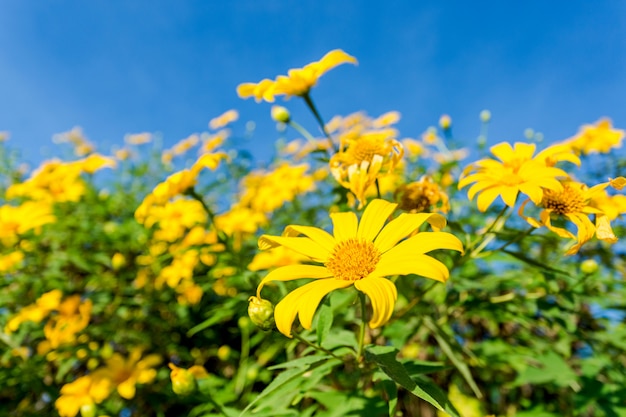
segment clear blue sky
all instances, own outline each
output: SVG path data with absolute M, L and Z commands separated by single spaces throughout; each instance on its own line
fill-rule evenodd
M 403 136 L 418 136 L 444 113 L 452 115 L 455 136 L 473 141 L 479 132 L 478 113 L 489 108 L 493 115 L 489 140 L 522 140 L 525 127 L 541 131 L 550 142 L 572 136 L 581 124 L 594 122 L 602 116 L 610 116 L 617 127 L 626 128 L 626 1 L 586 1 L 364 1 L 257 0 L 221 1 L 3 0 L 0 4 L 0 129 L 11 132 L 10 144 L 24 150 L 24 156 L 34 163 L 55 150 L 50 136 L 79 125 L 105 154 L 111 144 L 122 144 L 125 133 L 159 132 L 167 145 L 207 128 L 208 120 L 230 108 L 239 109 L 242 120 L 257 120 L 258 129 L 251 149 L 263 159 L 277 136 L 269 117 L 270 104 L 238 99 L 235 90 L 238 83 L 275 76 L 318 59 L 331 49 L 341 48 L 359 59 L 358 67 L 344 65 L 326 74 L 312 93 L 325 118 L 364 109 L 373 117 L 389 110 L 399 110 L 404 118 L 399 126 Z M 291 99 L 287 104 L 302 123 L 311 128 L 315 126 L 300 100 Z

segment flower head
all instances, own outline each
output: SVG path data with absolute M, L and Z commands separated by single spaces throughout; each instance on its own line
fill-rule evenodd
M 582 126 L 578 134 L 563 143 L 569 145 L 577 154 L 602 153 L 608 153 L 611 149 L 620 147 L 625 134 L 624 130 L 614 129 L 609 119 L 604 118 L 600 120 L 594 125 L 586 125 Z
M 273 102 L 276 95 L 295 96 L 305 96 L 316 83 L 321 76 L 331 69 L 341 64 L 348 63 L 356 64 L 357 60 L 343 51 L 338 49 L 329 52 L 319 61 L 313 62 L 301 68 L 293 69 L 288 70 L 288 75 L 280 75 L 273 81 L 269 79 L 265 79 L 258 83 L 246 83 L 240 84 L 237 88 L 238 95 L 243 98 L 255 97 L 256 101 L 264 100 L 269 102 Z
M 562 186 L 558 178 L 567 176 L 566 172 L 553 166 L 556 162 L 567 161 L 579 164 L 580 160 L 564 145 L 555 145 L 545 149 L 533 157 L 536 145 L 518 142 L 513 147 L 505 141 L 490 148 L 492 154 L 500 160 L 486 159 L 480 160 L 467 167 L 459 183 L 459 189 L 473 183 L 468 192 L 468 198 L 472 199 L 478 193 L 477 204 L 480 211 L 485 211 L 499 195 L 507 206 L 513 207 L 520 192 L 527 195 L 535 204 L 539 204 L 543 197 L 543 189 L 562 191 Z
M 613 244 L 618 240 L 613 232 L 610 223 L 611 218 L 606 214 L 603 206 L 608 201 L 603 199 L 607 194 L 603 191 L 609 184 L 608 182 L 596 185 L 590 188 L 582 183 L 569 180 L 562 182 L 562 190 L 556 190 L 548 189 L 544 191 L 540 205 L 541 209 L 539 220 L 524 216 L 523 212 L 528 200 L 520 206 L 519 213 L 528 223 L 535 227 L 544 226 L 561 237 L 576 240 L 575 244 L 568 249 L 566 255 L 576 254 L 584 243 L 590 240 L 594 235 L 599 239 Z M 575 225 L 577 229 L 576 235 L 566 229 L 552 224 L 553 218 L 562 218 L 569 221 Z M 588 217 L 595 214 L 595 225 Z M 608 213 L 610 208 L 606 208 Z
M 396 192 L 396 196 L 400 209 L 409 212 L 415 213 L 432 211 L 434 208 L 446 214 L 449 210 L 449 198 L 429 176 L 423 176 L 417 181 L 403 185 Z
M 369 325 L 373 328 L 382 326 L 391 317 L 397 296 L 396 286 L 387 277 L 396 275 L 415 274 L 442 282 L 447 280 L 449 272 L 444 264 L 425 254 L 436 249 L 463 250 L 462 243 L 454 235 L 443 232 L 422 232 L 414 234 L 425 221 L 440 229 L 445 225 L 445 219 L 437 214 L 428 213 L 402 214 L 385 225 L 385 223 L 398 205 L 377 199 L 368 204 L 359 223 L 353 212 L 332 213 L 333 235 L 316 227 L 291 225 L 286 228 L 282 236 L 262 235 L 259 240 L 259 248 L 266 249 L 282 246 L 300 253 L 319 265 L 303 264 L 283 266 L 272 271 L 261 281 L 257 289 L 257 297 L 261 299 L 261 290 L 269 281 L 287 281 L 304 278 L 313 278 L 313 281 L 293 291 L 277 304 L 274 313 L 277 329 L 290 338 L 292 324 L 297 315 L 304 328 L 311 328 L 314 314 L 322 298 L 331 291 L 352 286 L 369 296 L 373 310 Z

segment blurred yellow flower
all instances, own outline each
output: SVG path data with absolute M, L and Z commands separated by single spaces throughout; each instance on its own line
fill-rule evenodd
M 210 120 L 209 125 L 210 129 L 216 130 L 221 128 L 239 119 L 239 114 L 236 110 L 232 109 Z
M 39 323 L 43 320 L 53 311 L 59 307 L 63 295 L 61 291 L 57 289 L 42 294 L 34 303 L 24 307 L 15 315 L 9 319 L 5 327 L 4 332 L 9 333 L 15 332 L 23 322 L 29 321 Z
M 151 354 L 142 358 L 144 352 L 139 348 L 135 347 L 130 352 L 127 359 L 118 353 L 114 353 L 111 358 L 106 361 L 106 371 L 121 397 L 127 399 L 131 399 L 135 397 L 137 384 L 147 384 L 153 382 L 156 377 L 156 371 L 155 367 L 160 364 L 162 360 L 160 356 L 156 354 Z
M 265 79 L 258 83 L 246 83 L 240 84 L 237 88 L 238 95 L 243 98 L 254 97 L 258 102 L 262 99 L 269 102 L 273 102 L 276 95 L 297 96 L 303 96 L 307 95 L 311 88 L 315 86 L 319 78 L 329 70 L 339 65 L 346 63 L 356 64 L 357 60 L 343 51 L 337 49 L 329 52 L 319 61 L 314 62 L 307 65 L 302 68 L 292 69 L 288 70 L 288 75 L 279 75 L 275 81 Z
M 419 181 L 414 182 L 402 185 L 395 193 L 395 197 L 398 202 L 398 208 L 411 213 L 428 212 L 435 210 L 444 213 L 449 212 L 449 198 L 429 176 L 422 176 Z
M 566 172 L 552 165 L 557 161 L 567 161 L 580 164 L 580 160 L 563 145 L 554 145 L 545 149 L 533 157 L 536 145 L 518 142 L 513 147 L 506 141 L 490 147 L 490 152 L 500 160 L 482 159 L 468 166 L 464 171 L 458 185 L 459 189 L 475 182 L 468 191 L 468 197 L 470 201 L 478 193 L 477 201 L 478 209 L 484 212 L 499 195 L 508 207 L 514 207 L 519 191 L 527 195 L 535 204 L 539 204 L 543 198 L 544 188 L 559 192 L 563 189 L 558 177 L 568 177 Z
M 620 147 L 625 134 L 624 130 L 613 128 L 610 119 L 605 118 L 600 120 L 594 125 L 586 125 L 582 126 L 578 134 L 563 143 L 569 145 L 575 152 L 584 154 L 595 153 L 608 153 L 611 149 Z
M 404 150 L 401 144 L 393 137 L 396 132 L 392 129 L 384 129 L 364 132 L 354 137 L 342 137 L 339 151 L 330 158 L 329 164 L 331 173 L 338 182 L 353 193 L 359 202 L 359 209 L 365 204 L 367 190 L 374 185 L 377 179 L 382 176 L 393 172 L 403 156 Z
M 443 232 L 420 232 L 409 238 L 405 238 L 418 230 L 423 223 L 427 222 L 441 229 L 445 224 L 445 220 L 441 215 L 430 213 L 402 214 L 384 226 L 397 205 L 377 199 L 368 204 L 359 222 L 353 212 L 330 213 L 333 225 L 333 235 L 316 227 L 290 225 L 281 236 L 262 235 L 259 240 L 259 248 L 263 250 L 282 246 L 300 253 L 319 265 L 303 264 L 283 266 L 271 271 L 260 283 L 257 289 L 257 298 L 261 299 L 261 290 L 270 281 L 287 281 L 304 278 L 311 278 L 315 280 L 289 293 L 276 307 L 274 314 L 278 331 L 291 338 L 291 326 L 297 315 L 303 327 L 310 330 L 314 314 L 322 298 L 331 291 L 352 286 L 369 296 L 373 311 L 369 324 L 373 329 L 386 323 L 392 315 L 397 295 L 396 286 L 387 277 L 397 275 L 415 274 L 443 282 L 447 280 L 449 272 L 444 264 L 425 254 L 436 249 L 447 249 L 463 251 L 462 243 L 454 235 Z
M 101 373 L 95 373 L 89 375 L 83 376 L 70 383 L 64 385 L 60 391 L 61 395 L 55 402 L 55 406 L 58 412 L 61 417 L 75 417 L 81 409 L 98 404 L 105 400 L 110 394 L 113 388 L 111 380 L 107 378 Z
M 617 239 L 611 228 L 610 220 L 604 212 L 603 207 L 595 200 L 595 207 L 592 205 L 597 195 L 602 196 L 604 190 L 610 183 L 599 184 L 590 188 L 582 183 L 569 180 L 562 182 L 562 190 L 556 190 L 548 189 L 544 191 L 540 205 L 543 209 L 540 214 L 539 220 L 522 215 L 528 199 L 520 206 L 519 213 L 528 223 L 535 227 L 544 226 L 561 237 L 576 240 L 575 244 L 567 250 L 566 255 L 572 255 L 577 253 L 582 245 L 591 239 L 595 234 L 598 239 L 611 243 L 615 243 Z M 577 228 L 576 236 L 565 228 L 552 225 L 552 217 L 562 217 L 572 222 Z M 595 226 L 589 218 L 591 214 L 595 215 Z
M 52 206 L 47 202 L 27 201 L 18 206 L 4 205 L 0 206 L 0 241 L 5 246 L 10 247 L 18 241 L 19 236 L 31 231 L 37 232 L 43 225 L 55 222 L 56 218 L 53 213 Z
M 133 145 L 138 145 L 150 143 L 152 140 L 152 136 L 151 134 L 147 132 L 142 132 L 144 133 L 130 134 L 129 134 L 124 137 L 124 141 L 126 144 Z

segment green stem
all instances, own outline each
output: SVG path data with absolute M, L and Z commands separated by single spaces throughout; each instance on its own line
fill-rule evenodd
M 361 322 L 359 330 L 357 361 L 359 364 L 362 360 L 364 348 L 364 343 L 366 324 L 366 298 L 364 293 L 359 292 L 359 298 L 361 306 Z
M 330 145 L 330 149 L 334 152 L 337 152 L 338 150 L 332 140 L 325 127 L 323 120 L 311 98 L 308 92 L 301 96 L 304 100 L 307 105 L 312 112 L 317 121 L 320 126 L 323 133 L 328 140 Z
M 327 354 L 333 357 L 334 358 L 341 360 L 341 358 L 340 358 L 331 351 L 318 345 L 312 343 L 298 334 L 294 332 L 294 338 L 312 348 L 319 351 Z
M 184 193 L 193 198 L 200 203 L 207 214 L 211 223 L 216 231 L 219 242 L 223 244 L 228 248 L 228 238 L 223 232 L 218 229 L 215 219 L 215 215 L 212 211 L 207 205 L 204 201 L 202 197 L 194 190 L 196 189 L 192 187 Z
M 306 129 L 296 122 L 292 120 L 289 120 L 286 124 L 294 129 L 304 136 L 306 140 L 310 142 L 312 144 L 317 145 L 317 143 L 315 139 Z
M 241 332 L 241 353 L 239 361 L 239 367 L 237 376 L 235 384 L 235 390 L 237 393 L 241 393 L 245 386 L 247 370 L 247 365 L 246 363 L 249 356 L 250 346 L 249 333 L 249 329 L 247 325 L 242 325 L 244 326 L 240 326 Z
M 532 233 L 536 228 L 533 226 L 531 226 L 522 233 L 515 236 L 515 237 L 498 248 L 493 251 L 496 252 L 503 250 L 510 245 L 517 242 L 521 240 Z
M 491 234 L 494 229 L 505 214 L 509 207 L 505 205 L 503 209 L 499 212 L 497 216 L 485 232 L 474 241 L 470 245 L 469 258 L 474 257 L 478 254 L 485 248 L 487 244 L 491 242 L 495 238 Z M 481 244 L 477 248 L 476 246 L 479 238 L 482 238 Z

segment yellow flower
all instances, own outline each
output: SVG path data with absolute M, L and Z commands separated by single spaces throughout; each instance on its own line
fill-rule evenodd
M 477 203 L 479 210 L 484 212 L 499 195 L 508 207 L 514 207 L 519 191 L 527 195 L 535 204 L 539 204 L 543 197 L 543 189 L 549 189 L 557 192 L 562 190 L 562 186 L 557 177 L 568 177 L 566 172 L 553 166 L 556 161 L 567 161 L 579 164 L 580 160 L 563 145 L 554 145 L 545 149 L 533 157 L 536 145 L 518 142 L 512 147 L 509 143 L 503 142 L 490 148 L 492 154 L 500 160 L 488 159 L 479 160 L 466 168 L 459 182 L 459 189 L 474 183 L 467 192 L 470 200 L 478 193 Z
M 438 228 L 445 226 L 445 220 L 441 215 L 429 213 L 410 214 L 404 213 L 385 225 L 386 221 L 398 205 L 377 199 L 368 204 L 359 223 L 355 214 L 351 212 L 329 214 L 333 224 L 333 235 L 316 227 L 291 225 L 286 228 L 282 236 L 262 235 L 259 240 L 260 250 L 282 246 L 303 254 L 320 265 L 299 264 L 280 267 L 269 273 L 260 283 L 257 289 L 257 298 L 261 299 L 261 290 L 269 281 L 288 281 L 303 278 L 311 278 L 315 280 L 293 291 L 277 304 L 274 314 L 278 331 L 291 338 L 291 326 L 297 315 L 304 328 L 310 329 L 314 314 L 322 298 L 331 291 L 352 286 L 368 296 L 372 304 L 373 313 L 369 325 L 373 328 L 379 327 L 388 321 L 392 314 L 397 296 L 396 286 L 387 277 L 397 275 L 415 274 L 443 282 L 447 280 L 449 272 L 444 264 L 425 254 L 436 249 L 448 249 L 463 251 L 462 243 L 452 234 L 441 232 L 420 232 L 405 240 L 426 221 Z
M 237 92 L 240 97 L 245 98 L 254 96 L 257 101 L 263 99 L 269 102 L 273 102 L 276 95 L 297 96 L 305 96 L 316 83 L 321 76 L 331 69 L 341 64 L 348 63 L 356 64 L 357 60 L 343 51 L 336 49 L 328 53 L 319 61 L 314 62 L 307 65 L 302 68 L 292 69 L 288 71 L 288 75 L 281 75 L 277 77 L 275 81 L 264 79 L 259 84 L 251 83 L 243 83 L 238 86 Z
M 372 187 L 377 179 L 384 175 L 392 173 L 404 154 L 404 150 L 400 142 L 394 139 L 395 132 L 392 128 L 359 133 L 354 137 L 346 136 L 342 138 L 339 152 L 332 156 L 329 162 L 331 173 L 342 186 L 349 189 L 359 201 L 359 209 L 364 205 L 367 190 Z
M 210 129 L 216 130 L 221 128 L 239 119 L 239 114 L 236 110 L 232 109 L 210 120 L 209 125 Z
M 588 154 L 591 153 L 608 153 L 611 149 L 620 147 L 625 134 L 624 130 L 617 129 L 613 129 L 610 119 L 605 118 L 600 120 L 594 125 L 583 125 L 578 134 L 564 142 L 578 153 Z
M 55 402 L 55 406 L 61 417 L 74 417 L 85 407 L 100 403 L 107 398 L 112 390 L 111 381 L 100 373 L 93 373 L 95 374 L 83 376 L 70 383 L 64 385 L 60 391 L 61 395 Z
M 431 211 L 435 209 L 444 213 L 449 212 L 449 200 L 447 194 L 443 192 L 435 182 L 428 176 L 422 176 L 420 180 L 401 186 L 396 192 L 396 198 L 399 204 L 399 209 L 412 213 L 427 212 Z M 436 208 L 437 204 L 440 207 Z
M 138 145 L 150 143 L 152 140 L 152 136 L 151 134 L 147 132 L 142 132 L 144 133 L 132 134 L 127 135 L 124 137 L 124 141 L 126 144 L 133 145 Z
M 106 364 L 106 371 L 110 376 L 112 382 L 117 386 L 117 390 L 120 396 L 126 399 L 131 399 L 135 396 L 137 384 L 147 384 L 152 382 L 156 377 L 156 370 L 153 368 L 161 363 L 161 357 L 156 354 L 151 354 L 142 359 L 142 350 L 134 347 L 131 351 L 127 359 L 115 352 Z
M 597 196 L 601 196 L 608 183 L 602 183 L 590 188 L 582 183 L 571 181 L 562 181 L 562 190 L 545 190 L 540 205 L 543 209 L 540 214 L 539 220 L 522 215 L 528 199 L 520 206 L 519 213 L 528 223 L 535 227 L 544 226 L 561 237 L 576 240 L 575 244 L 567 250 L 566 255 L 576 254 L 582 245 L 591 239 L 595 234 L 598 239 L 612 243 L 616 242 L 617 238 L 612 231 L 609 218 L 600 207 L 596 207 L 592 205 Z M 576 236 L 565 228 L 554 226 L 551 221 L 551 217 L 562 217 L 572 222 L 577 228 Z M 590 213 L 595 215 L 595 226 L 589 218 Z

